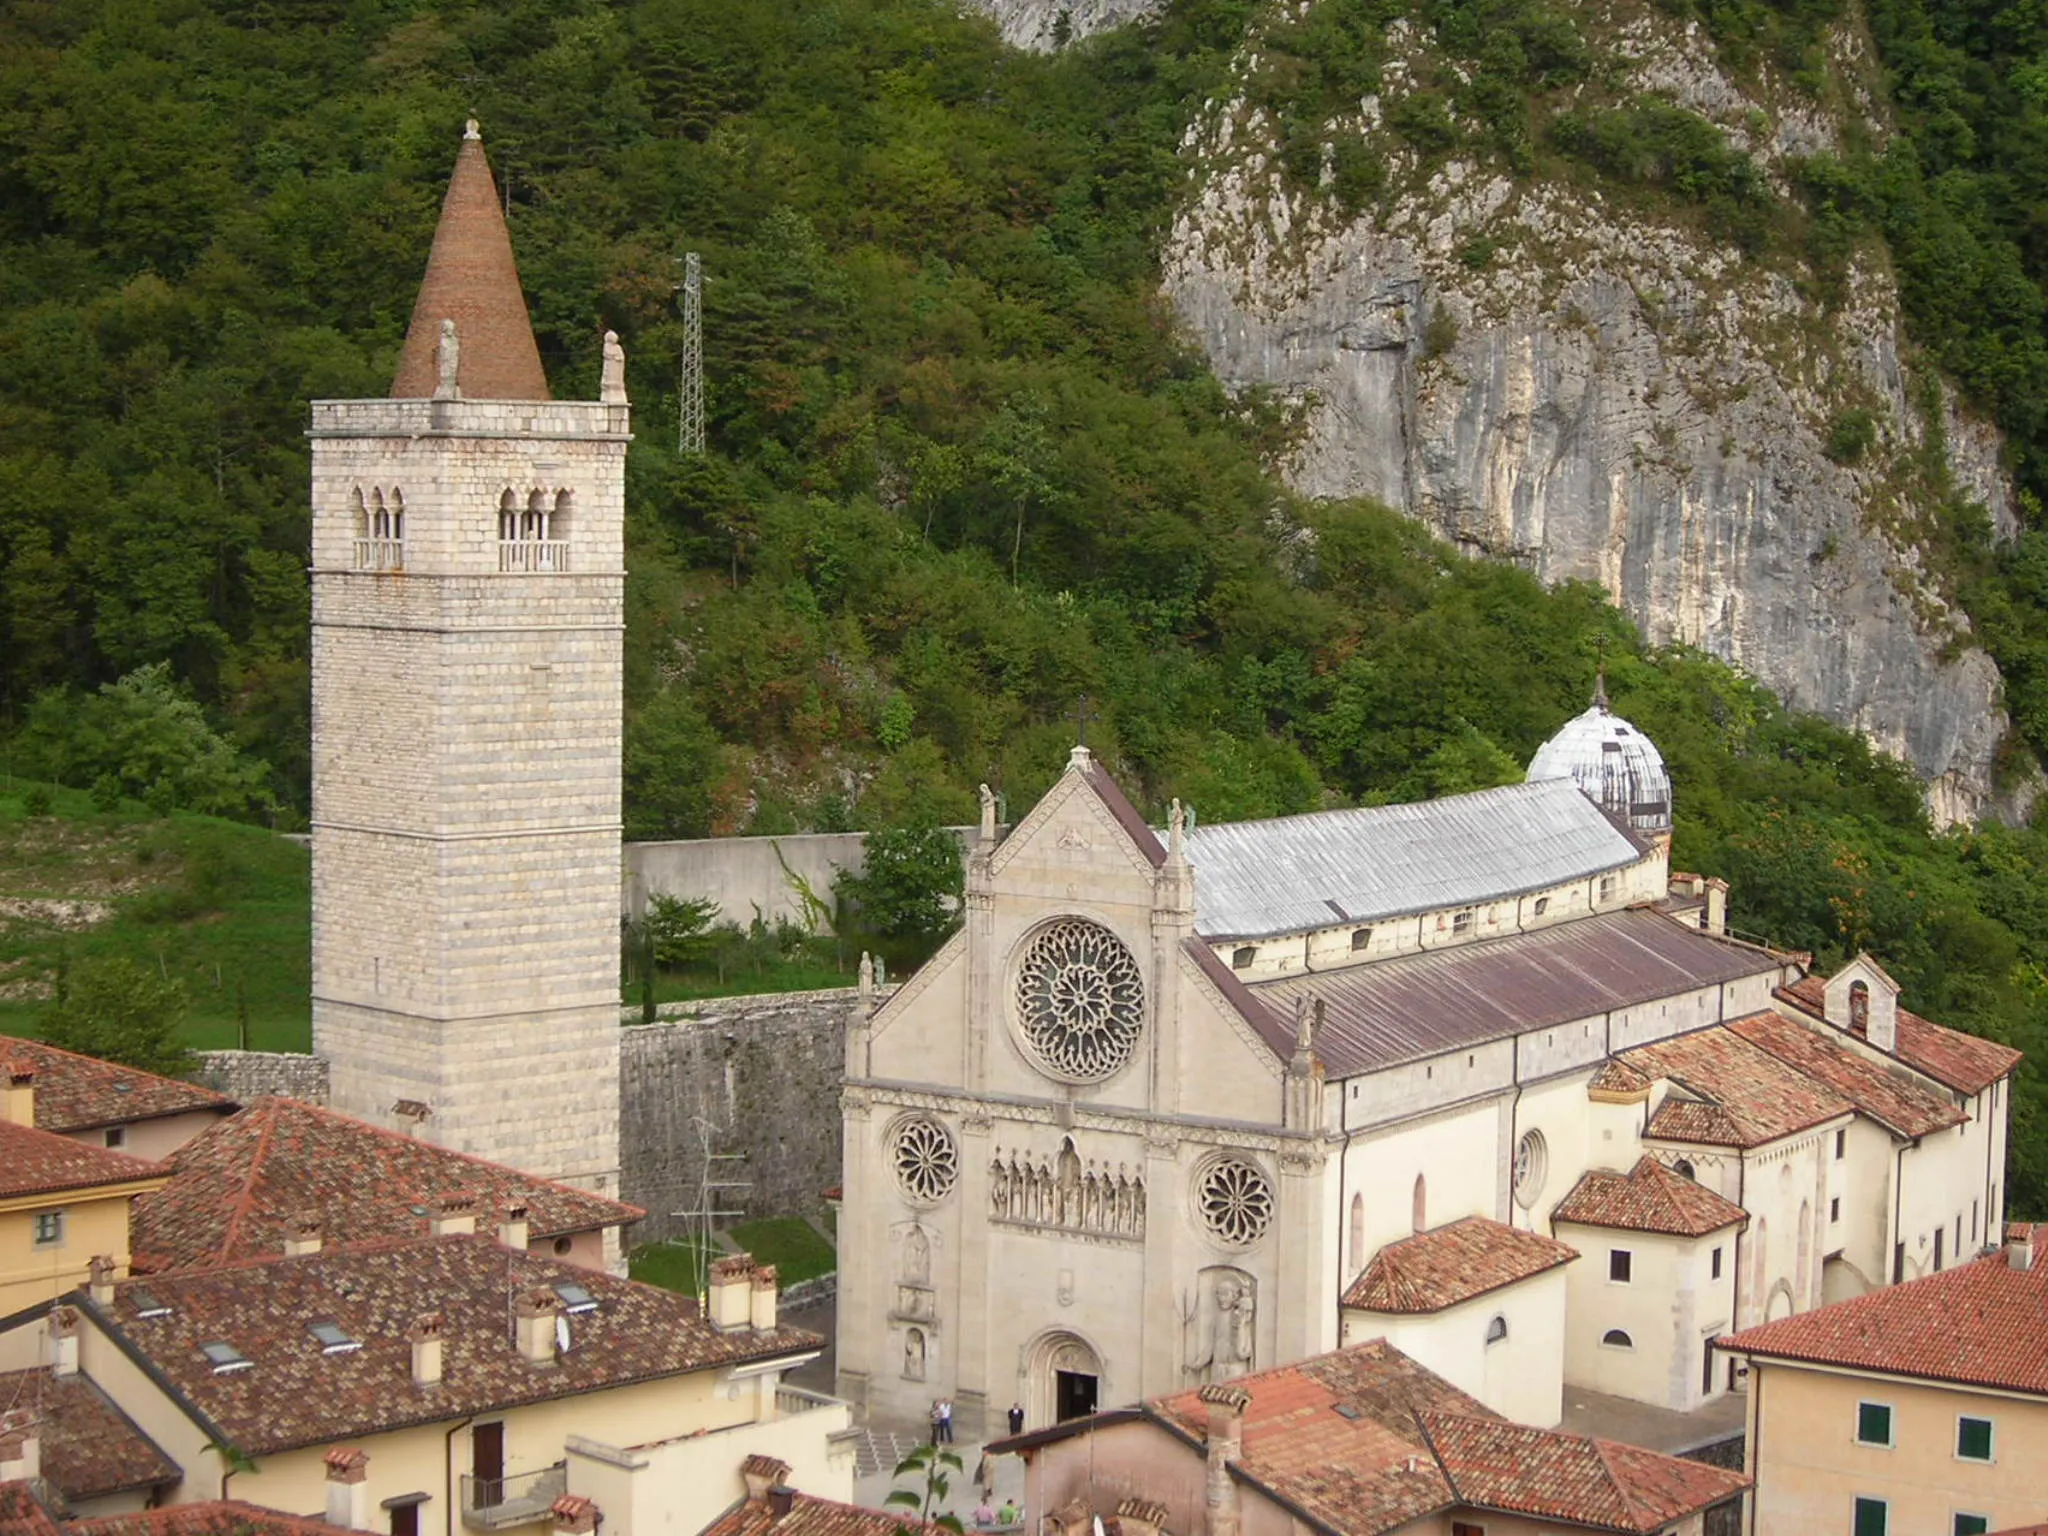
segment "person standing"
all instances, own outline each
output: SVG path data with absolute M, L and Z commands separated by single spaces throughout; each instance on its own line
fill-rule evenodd
M 935 1446 L 943 1442 L 944 1432 L 943 1399 L 933 1399 L 930 1405 L 928 1417 L 930 1423 L 931 1443 Z
M 1025 1415 L 1021 1403 L 1014 1403 L 1008 1411 L 1008 1425 L 1010 1435 L 1014 1436 L 1023 1433 Z
M 954 1440 L 952 1420 L 953 1405 L 949 1397 L 942 1397 L 938 1404 L 940 1443 L 951 1444 Z

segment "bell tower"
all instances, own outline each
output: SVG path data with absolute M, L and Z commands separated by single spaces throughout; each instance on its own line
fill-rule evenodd
M 622 352 L 608 334 L 599 401 L 553 401 L 537 351 L 493 179 L 474 121 L 462 142 L 390 398 L 312 403 L 313 1049 L 329 1061 L 332 1107 L 444 1145 L 614 1195 L 617 1189 L 624 462 L 630 437 Z

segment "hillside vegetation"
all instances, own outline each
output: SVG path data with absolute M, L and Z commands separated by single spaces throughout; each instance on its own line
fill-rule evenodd
M 1248 0 L 1181 0 L 1156 24 L 1037 58 L 936 0 L 302 0 L 65 0 L 0 12 L 0 707 L 19 732 L 16 765 L 150 799 L 159 819 L 59 805 L 120 863 L 157 838 L 231 835 L 181 813 L 226 774 L 248 814 L 291 823 L 307 805 L 305 401 L 386 389 L 463 117 L 474 111 L 502 176 L 539 338 L 559 392 L 594 395 L 600 329 L 625 336 L 639 437 L 629 465 L 628 819 L 635 837 L 967 820 L 984 778 L 1021 811 L 1058 772 L 1087 694 L 1090 741 L 1148 807 L 1180 794 L 1211 820 L 1454 791 L 1512 779 L 1541 739 L 1586 703 L 1603 646 L 1617 703 L 1666 748 L 1678 779 L 1678 863 L 1731 877 L 1738 926 L 1834 960 L 1866 944 L 1886 956 L 1917 1009 L 2048 1055 L 2048 840 L 2029 830 L 1932 835 L 1908 774 L 1698 655 L 1648 654 L 1600 595 L 1457 557 L 1380 507 L 1301 502 L 1271 472 L 1295 424 L 1275 401 L 1229 397 L 1179 335 L 1156 290 L 1157 243 L 1187 179 L 1180 138 L 1265 8 Z M 1903 129 L 1754 237 L 1891 239 L 1923 343 L 2010 426 L 2030 477 L 2038 460 L 2041 109 L 2023 89 L 2039 26 L 1948 0 L 1885 0 L 1878 17 Z M 1569 61 L 1570 17 L 1530 0 L 1312 6 L 1271 85 L 1278 107 L 1354 87 L 1378 28 L 1403 13 L 1469 40 L 1478 110 L 1545 150 L 1658 197 L 1749 215 L 1759 194 L 1737 164 L 1668 112 L 1568 126 L 1530 107 Z M 266 797 L 208 740 L 207 772 L 110 767 L 108 742 L 68 742 L 65 721 L 117 715 L 101 687 L 163 659 L 243 756 L 267 764 Z M 303 968 L 303 880 L 249 845 L 187 915 L 154 924 L 126 913 L 78 938 L 180 963 L 270 888 L 279 947 Z M 1968 528 L 1953 542 L 2037 744 L 2048 729 L 2029 692 L 2048 558 L 2034 536 L 2001 555 Z M 696 460 L 673 452 L 679 253 L 704 252 L 712 452 Z M 1832 9 L 1726 0 L 1700 7 L 1721 48 L 1799 52 Z M 2048 1214 L 2048 1089 L 2033 1065 L 2018 1104 L 2015 1199 Z M 268 1027 L 303 1029 L 303 971 L 251 1010 Z M 1337 158 L 1347 195 L 1367 196 L 1371 170 Z

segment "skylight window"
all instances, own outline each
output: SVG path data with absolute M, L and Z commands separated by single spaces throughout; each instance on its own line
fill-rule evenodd
M 137 1316 L 141 1318 L 150 1318 L 168 1315 L 172 1309 L 158 1299 L 156 1295 L 146 1287 L 136 1286 L 129 1289 L 129 1295 L 135 1307 Z
M 361 1348 L 361 1343 L 334 1321 L 320 1321 L 311 1325 L 309 1331 L 322 1347 L 323 1354 L 331 1355 L 351 1352 Z
M 224 1375 L 251 1368 L 253 1363 L 232 1344 L 222 1341 L 213 1341 L 201 1344 L 201 1351 L 211 1364 L 215 1375 Z
M 562 1301 L 567 1312 L 572 1315 L 597 1311 L 600 1304 L 597 1299 L 583 1284 L 567 1281 L 558 1281 L 553 1283 L 553 1288 Z

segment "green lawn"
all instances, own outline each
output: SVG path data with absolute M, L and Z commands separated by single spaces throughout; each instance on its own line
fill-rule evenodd
M 760 1262 L 776 1264 L 781 1287 L 785 1288 L 832 1272 L 837 1268 L 834 1248 L 800 1217 L 761 1219 L 736 1226 L 728 1233 L 733 1242 Z M 694 1240 L 681 1239 L 640 1246 L 629 1255 L 629 1272 L 633 1279 L 689 1294 L 697 1293 L 703 1272 L 703 1256 Z M 715 1259 L 727 1251 L 716 1244 L 709 1255 Z
M 703 1257 L 698 1245 L 693 1240 L 684 1239 L 648 1244 L 633 1249 L 629 1256 L 629 1274 L 632 1279 L 693 1295 L 700 1291 L 704 1270 Z M 711 1257 L 718 1257 L 724 1250 L 714 1248 Z
M 115 812 L 97 812 L 84 793 L 46 785 L 51 815 L 26 815 L 27 785 L 15 779 L 0 789 L 0 1034 L 32 1034 L 61 966 L 114 955 L 153 965 L 183 982 L 192 1002 L 184 1038 L 197 1048 L 233 1047 L 238 1043 L 238 988 L 246 1003 L 250 1049 L 305 1052 L 310 1046 L 310 858 L 306 849 L 265 829 L 196 815 L 153 816 L 132 802 Z

